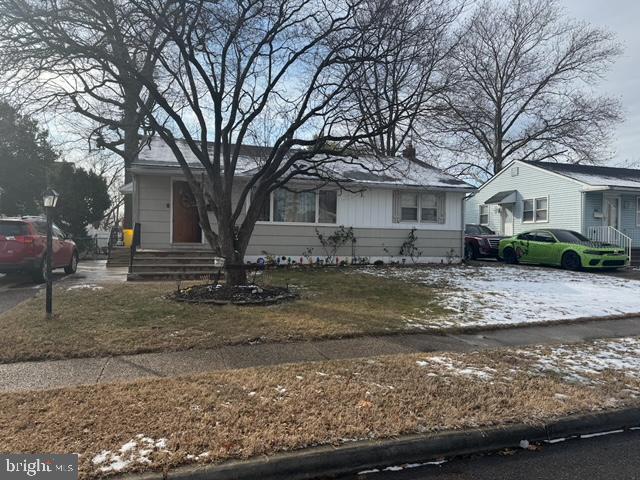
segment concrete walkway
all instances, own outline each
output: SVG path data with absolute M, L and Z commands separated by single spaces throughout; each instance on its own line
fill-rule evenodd
M 194 350 L 178 352 L 142 354 L 99 358 L 84 358 L 54 361 L 26 362 L 0 365 L 0 391 L 38 390 L 70 386 L 135 380 L 145 378 L 171 377 L 212 371 L 291 363 L 353 358 L 392 354 L 440 351 L 465 351 L 489 348 L 586 341 L 598 338 L 611 338 L 640 335 L 640 317 L 617 320 L 602 320 L 560 325 L 540 325 L 455 335 L 414 334 L 329 340 L 296 343 L 228 346 L 209 350 Z

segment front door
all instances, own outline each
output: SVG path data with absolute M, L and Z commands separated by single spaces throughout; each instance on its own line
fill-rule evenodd
M 172 243 L 202 243 L 202 234 L 199 222 L 199 217 L 194 198 L 189 187 L 187 182 L 181 181 L 174 181 L 172 187 L 173 194 L 172 195 Z
M 508 205 L 501 205 L 501 220 L 502 234 L 505 236 L 513 236 L 513 211 L 512 206 Z
M 619 230 L 620 203 L 620 197 L 614 197 L 604 196 L 604 203 L 605 225 L 612 227 Z

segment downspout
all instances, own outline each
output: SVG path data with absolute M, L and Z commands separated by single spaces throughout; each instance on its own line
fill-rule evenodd
M 461 229 L 460 233 L 461 237 L 460 244 L 461 249 L 460 252 L 460 262 L 464 261 L 464 252 L 465 242 L 464 237 L 465 237 L 464 233 L 465 227 L 465 205 L 467 197 L 466 194 L 463 194 L 461 200 Z
M 581 233 L 586 236 L 588 232 L 586 232 L 586 226 L 585 203 L 586 205 L 585 198 L 586 192 L 582 191 L 581 192 L 581 201 L 580 205 L 581 209 L 580 220 L 580 233 Z

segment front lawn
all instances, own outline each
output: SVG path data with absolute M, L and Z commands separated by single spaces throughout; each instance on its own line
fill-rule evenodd
M 399 435 L 512 423 L 534 423 L 573 413 L 594 411 L 637 404 L 640 393 L 640 341 L 636 337 L 573 345 L 465 353 L 414 354 L 289 365 L 211 373 L 196 376 L 0 395 L 0 452 L 79 452 L 82 478 L 139 470 L 163 470 L 177 465 L 214 462 L 265 455 L 322 444 L 339 444 L 355 440 L 393 437 Z
M 325 269 L 311 271 L 279 271 L 268 274 L 270 285 L 291 285 L 302 295 L 298 301 L 265 307 L 214 306 L 182 304 L 163 298 L 177 286 L 173 283 L 137 283 L 94 285 L 59 286 L 54 293 L 55 320 L 47 321 L 43 315 L 44 300 L 41 295 L 20 305 L 0 316 L 0 363 L 33 359 L 53 359 L 213 347 L 236 343 L 284 341 L 371 334 L 408 329 L 405 317 L 417 311 L 425 312 L 434 319 L 447 314 L 439 304 L 438 286 L 413 285 L 401 280 Z

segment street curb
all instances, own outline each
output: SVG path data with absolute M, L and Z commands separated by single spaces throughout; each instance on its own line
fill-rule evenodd
M 159 472 L 121 476 L 127 480 L 238 480 L 242 479 L 279 480 L 309 480 L 320 477 L 329 478 L 375 468 L 410 463 L 418 463 L 441 458 L 490 452 L 518 446 L 523 439 L 533 442 L 606 432 L 640 426 L 640 407 L 565 417 L 537 425 L 519 424 L 422 435 L 414 435 L 394 439 L 358 442 L 334 447 L 316 447 L 243 461 L 232 461 L 214 465 L 203 465 L 179 467 L 164 473 Z

